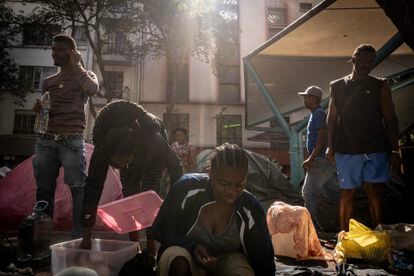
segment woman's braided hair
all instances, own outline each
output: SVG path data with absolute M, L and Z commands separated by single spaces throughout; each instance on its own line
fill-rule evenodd
M 246 152 L 242 148 L 235 144 L 224 143 L 220 146 L 215 148 L 214 152 L 211 157 L 210 161 L 211 163 L 210 167 L 212 172 L 216 171 L 220 167 L 227 167 L 242 168 L 247 171 L 248 167 L 248 157 Z

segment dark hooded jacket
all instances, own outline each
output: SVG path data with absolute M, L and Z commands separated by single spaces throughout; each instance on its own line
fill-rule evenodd
M 172 188 L 162 205 L 153 225 L 152 229 L 154 238 L 161 243 L 159 257 L 165 249 L 171 246 L 180 246 L 185 248 L 192 253 L 197 243 L 188 236 L 188 234 L 198 218 L 200 209 L 207 203 L 215 201 L 215 197 L 208 174 L 187 174 L 182 177 Z M 256 275 L 275 275 L 274 253 L 267 226 L 266 218 L 263 210 L 259 202 L 248 191 L 243 191 L 236 204 L 236 213 L 241 218 L 240 235 L 240 240 L 245 254 Z

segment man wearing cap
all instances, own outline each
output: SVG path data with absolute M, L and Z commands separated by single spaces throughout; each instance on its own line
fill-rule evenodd
M 339 206 L 339 221 L 341 230 L 348 230 L 349 220 L 352 214 L 354 194 L 357 188 L 363 186 L 367 194 L 369 202 L 369 210 L 374 228 L 380 223 L 382 217 L 381 194 L 381 184 L 389 180 L 390 172 L 389 163 L 395 172 L 399 171 L 401 162 L 399 154 L 398 139 L 398 120 L 396 116 L 389 86 L 385 80 L 369 75 L 375 64 L 376 52 L 374 46 L 367 44 L 362 44 L 355 49 L 352 58 L 353 69 L 351 74 L 335 81 L 331 82 L 331 93 L 327 123 L 328 129 L 328 143 L 327 158 L 331 160 L 335 159 L 341 191 Z
M 33 160 L 33 169 L 36 182 L 36 201 L 35 210 L 43 209 L 46 214 L 53 218 L 56 183 L 59 173 L 60 167 L 64 167 L 64 182 L 70 187 L 72 196 L 74 230 L 71 234 L 74 238 L 81 235 L 81 213 L 86 175 L 85 170 L 86 165 L 83 132 L 85 128 L 85 105 L 89 96 L 96 94 L 99 88 L 97 77 L 93 72 L 85 70 L 81 64 L 81 55 L 76 49 L 76 43 L 73 38 L 65 34 L 60 34 L 53 37 L 52 52 L 52 57 L 55 65 L 61 68 L 60 72 L 47 78 L 43 84 L 43 93 L 48 91 L 50 95 L 51 105 L 46 133 L 40 134 L 35 146 L 35 156 Z M 33 108 L 34 112 L 39 112 L 41 108 L 41 103 L 38 99 Z
M 337 225 L 336 220 L 331 218 L 337 216 L 338 189 L 338 185 L 335 166 L 325 158 L 325 154 L 327 142 L 326 115 L 325 111 L 320 105 L 322 97 L 322 89 L 316 86 L 312 86 L 307 88 L 305 92 L 297 93 L 303 97 L 305 107 L 311 111 L 310 117 L 308 122 L 307 129 L 306 145 L 309 156 L 303 163 L 303 167 L 306 172 L 302 193 L 304 198 L 305 206 L 311 214 L 312 219 L 316 227 L 324 231 L 337 231 Z M 328 212 L 333 210 L 335 211 L 328 214 Z

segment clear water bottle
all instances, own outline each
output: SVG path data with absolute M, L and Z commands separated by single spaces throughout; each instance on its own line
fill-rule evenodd
M 35 122 L 34 125 L 34 131 L 41 134 L 46 133 L 48 124 L 49 116 L 49 112 L 51 105 L 50 96 L 48 91 L 46 91 L 42 96 L 40 100 L 41 104 L 41 108 L 39 113 L 36 116 Z
M 44 212 L 49 202 L 43 201 L 38 201 L 35 206 L 32 213 L 21 222 L 19 226 L 17 250 L 17 259 L 22 262 L 30 260 L 41 260 L 50 256 L 50 248 L 53 231 L 53 221 L 51 217 L 44 213 Z

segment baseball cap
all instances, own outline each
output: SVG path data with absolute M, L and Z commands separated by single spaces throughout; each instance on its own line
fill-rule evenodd
M 306 91 L 302 92 L 299 92 L 298 95 L 302 96 L 307 95 L 311 95 L 320 98 L 322 98 L 322 89 L 319 87 L 315 86 L 311 86 L 307 88 Z

